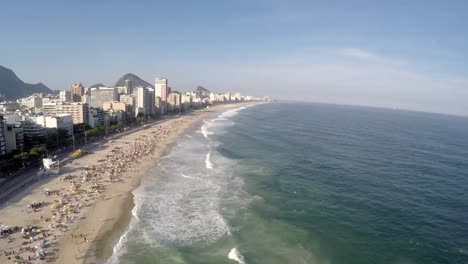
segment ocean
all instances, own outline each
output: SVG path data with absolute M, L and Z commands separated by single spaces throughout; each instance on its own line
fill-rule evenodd
M 140 187 L 134 191 L 135 206 L 129 226 L 114 249 L 110 263 L 126 263 L 281 264 L 351 264 L 468 263 L 468 118 L 426 113 L 372 108 L 306 103 L 269 103 L 234 109 L 214 114 L 208 118 L 195 130 L 180 137 L 165 157 L 144 178 Z

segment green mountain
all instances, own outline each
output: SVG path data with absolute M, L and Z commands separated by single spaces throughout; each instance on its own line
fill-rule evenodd
M 44 93 L 46 94 L 53 93 L 53 91 L 42 83 L 32 84 L 26 83 L 19 79 L 16 75 L 12 70 L 7 68 L 0 65 L 0 94 L 4 95 L 7 100 L 14 100 L 19 98 L 28 96 L 34 93 Z
M 96 88 L 103 87 L 107 87 L 107 86 L 101 83 L 97 83 L 99 84 L 95 84 L 87 88 Z
M 115 87 L 121 87 L 125 86 L 125 80 L 130 80 L 131 82 L 132 87 L 136 87 L 140 86 L 145 87 L 151 87 L 155 88 L 151 84 L 143 80 L 139 77 L 131 73 L 127 73 L 118 80 L 114 86 Z

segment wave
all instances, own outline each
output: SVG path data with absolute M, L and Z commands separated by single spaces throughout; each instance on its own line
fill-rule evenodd
M 159 170 L 154 172 L 161 175 L 162 179 L 152 177 L 145 181 L 136 196 L 139 209 L 136 214 L 131 230 L 131 237 L 127 240 L 133 244 L 147 245 L 155 249 L 163 245 L 188 245 L 195 242 L 208 242 L 216 240 L 230 231 L 218 208 L 220 202 L 219 191 L 221 187 L 217 184 L 210 180 L 205 180 L 201 177 L 189 176 L 185 173 L 179 172 L 182 177 L 174 177 L 174 167 L 168 166 L 167 170 Z M 175 166 L 177 159 L 167 161 Z M 201 174 L 198 170 L 193 171 L 194 175 Z
M 113 247 L 113 253 L 110 258 L 105 262 L 108 264 L 114 264 L 119 262 L 119 257 L 123 255 L 126 251 L 124 245 L 127 241 L 128 239 L 128 235 L 130 231 L 135 226 L 138 221 L 138 213 L 137 213 L 141 205 L 141 203 L 136 200 L 134 194 L 134 207 L 131 211 L 133 218 L 132 218 L 128 227 L 119 239 L 118 243 Z
M 225 121 L 229 119 L 227 119 L 222 117 L 218 117 L 211 120 L 212 122 L 221 121 Z
M 206 124 L 201 127 L 201 131 L 204 137 L 207 138 L 208 138 L 208 131 L 206 125 Z
M 201 132 L 206 139 L 210 138 L 207 136 L 212 135 L 215 133 L 209 131 L 208 129 L 211 125 L 212 124 L 205 121 L 205 123 L 201 128 Z
M 197 180 L 201 180 L 201 178 L 190 176 L 186 175 L 182 173 L 181 172 L 181 176 L 185 178 L 196 179 Z
M 219 116 L 217 117 L 220 118 L 224 119 L 235 116 L 239 114 L 239 112 L 252 106 L 252 105 L 248 106 L 245 106 L 229 110 L 224 112 Z
M 128 233 L 130 230 L 130 228 L 128 228 L 122 235 L 119 239 L 118 243 L 114 246 L 113 250 L 113 254 L 111 256 L 106 262 L 108 264 L 113 264 L 118 263 L 118 260 L 120 256 L 124 253 L 124 243 L 126 242 Z
M 206 139 L 209 139 L 209 135 L 211 135 L 216 134 L 211 131 L 208 130 L 211 128 L 218 127 L 231 126 L 235 124 L 235 122 L 229 119 L 237 115 L 241 111 L 250 107 L 252 106 L 244 106 L 238 108 L 232 109 L 221 113 L 221 114 L 214 118 L 209 121 L 207 120 L 203 120 L 204 124 L 201 128 L 201 132 Z
M 109 263 L 125 262 L 125 258 L 132 258 L 137 254 L 134 249 L 149 250 L 163 250 L 168 247 L 188 246 L 194 243 L 211 243 L 227 235 L 231 235 L 231 228 L 228 221 L 229 217 L 235 214 L 241 200 L 249 199 L 240 194 L 242 182 L 240 178 L 234 177 L 232 168 L 236 167 L 236 162 L 221 155 L 216 155 L 216 147 L 219 143 L 209 135 L 221 133 L 233 122 L 228 119 L 246 107 L 242 107 L 221 113 L 217 118 L 205 120 L 199 131 L 179 138 L 169 154 L 161 158 L 159 166 L 155 166 L 143 179 L 139 187 L 133 192 L 135 205 L 132 211 L 133 216 L 128 228 L 120 238 L 113 250 L 113 255 L 108 259 Z M 235 247 L 227 256 L 241 264 L 245 263 L 242 255 Z
M 211 149 L 210 152 L 207 153 L 205 161 L 205 165 L 207 169 L 213 169 L 213 163 L 211 161 Z
M 236 247 L 232 248 L 228 254 L 228 258 L 236 261 L 240 264 L 246 264 L 246 263 L 243 256 L 240 253 Z

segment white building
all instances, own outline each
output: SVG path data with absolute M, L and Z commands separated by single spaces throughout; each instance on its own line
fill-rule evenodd
M 10 153 L 23 147 L 24 147 L 24 138 L 23 129 L 21 125 L 21 122 L 20 122 L 16 124 L 11 124 L 5 123 L 5 133 L 6 153 Z
M 52 101 L 47 103 L 43 103 L 43 110 L 45 113 L 56 114 L 71 114 L 73 119 L 73 124 L 88 124 L 89 120 L 89 109 L 88 104 L 84 103 L 75 102 L 71 103 L 68 103 L 60 101 Z
M 226 96 L 227 94 L 214 93 L 210 93 L 209 98 L 212 103 L 215 102 L 224 102 L 228 101 L 227 97 Z M 230 93 L 228 93 L 229 95 L 230 98 Z
M 181 107 L 181 94 L 177 92 L 172 92 L 168 95 L 167 102 L 172 111 L 176 109 L 180 109 Z
M 25 107 L 29 109 L 34 109 L 43 107 L 42 106 L 42 100 L 43 102 L 42 95 L 40 94 L 34 94 L 30 96 L 25 98 L 22 98 L 18 100 L 18 105 L 19 103 L 20 107 Z
M 228 92 L 224 94 L 225 100 L 229 102 L 229 101 L 233 100 L 231 98 L 231 94 L 232 93 Z
M 231 99 L 234 101 L 241 101 L 242 99 L 241 94 L 239 93 L 233 93 Z
M 131 117 L 135 117 L 136 98 L 136 96 L 134 95 L 121 95 L 120 98 L 120 102 L 124 103 L 125 104 L 129 107 L 128 109 L 128 113 L 129 113 L 128 117 L 133 116 Z
M 5 112 L 13 112 L 17 110 L 18 110 L 19 106 L 20 105 L 16 102 L 4 102 L 0 103 L 0 111 Z
M 29 117 L 30 120 L 39 125 L 46 128 L 63 129 L 67 130 L 67 131 L 70 136 L 73 135 L 73 122 L 72 115 L 70 114 L 57 114 L 52 116 L 50 115 L 44 115 Z
M 97 108 L 102 108 L 104 102 L 114 101 L 118 101 L 118 92 L 116 88 L 108 87 L 99 87 L 97 88 L 92 88 L 89 90 L 91 99 L 90 107 Z
M 134 90 L 136 93 L 136 99 L 135 114 L 137 117 L 139 113 L 140 114 L 146 115 L 150 114 L 151 108 L 149 104 L 150 101 L 148 97 L 149 97 L 149 92 L 147 88 L 143 87 L 138 87 Z
M 155 96 L 156 96 L 161 98 L 161 102 L 164 104 L 166 103 L 168 94 L 168 89 L 167 84 L 168 86 L 168 80 L 165 78 L 161 77 L 157 77 L 155 80 Z
M 62 90 L 64 91 L 60 91 L 59 96 L 60 100 L 66 102 L 70 102 L 71 100 L 71 93 L 70 91 Z

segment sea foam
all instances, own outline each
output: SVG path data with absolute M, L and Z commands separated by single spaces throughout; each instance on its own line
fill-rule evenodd
M 229 253 L 228 256 L 228 258 L 236 261 L 241 264 L 246 264 L 244 258 L 240 253 L 237 248 L 232 248 Z
M 236 197 L 241 188 L 240 178 L 232 176 L 232 168 L 236 167 L 236 162 L 221 155 L 214 155 L 219 142 L 209 136 L 221 131 L 234 123 L 228 119 L 236 114 L 243 108 L 238 108 L 220 114 L 216 120 L 205 121 L 201 128 L 201 133 L 194 133 L 189 136 L 179 138 L 177 143 L 168 155 L 162 158 L 160 165 L 149 171 L 142 181 L 140 186 L 133 192 L 135 206 L 132 212 L 133 217 L 127 231 L 122 236 L 114 249 L 114 253 L 109 261 L 113 263 L 123 262 L 126 257 L 130 257 L 129 247 L 150 247 L 154 250 L 163 246 L 184 246 L 199 242 L 206 243 L 211 243 L 226 235 L 231 235 L 231 229 L 223 214 L 230 212 L 234 213 L 234 208 L 227 209 L 223 208 L 222 201 L 226 200 L 226 191 L 230 197 Z M 245 263 L 242 256 L 235 247 L 229 254 L 229 258 L 241 263 Z M 236 206 L 238 202 L 234 202 L 228 197 L 228 202 Z M 205 156 L 199 153 L 207 153 Z
M 205 161 L 205 165 L 207 169 L 213 169 L 213 163 L 211 161 L 211 151 L 207 153 Z

